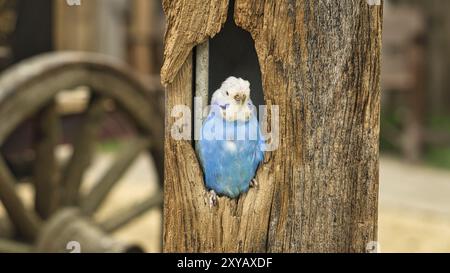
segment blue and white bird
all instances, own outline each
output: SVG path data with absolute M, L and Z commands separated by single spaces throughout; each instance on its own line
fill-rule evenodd
M 264 156 L 264 142 L 257 119 L 257 111 L 250 97 L 250 83 L 240 78 L 229 77 L 214 94 L 211 101 L 211 109 L 208 116 L 203 124 L 197 148 L 201 164 L 203 168 L 206 186 L 210 192 L 210 206 L 216 205 L 217 195 L 235 198 L 248 191 L 250 186 L 256 186 L 255 174 Z

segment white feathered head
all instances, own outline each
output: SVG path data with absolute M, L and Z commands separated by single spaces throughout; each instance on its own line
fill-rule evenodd
M 212 107 L 220 107 L 220 112 L 223 118 L 229 121 L 247 121 L 253 116 L 254 106 L 250 98 L 250 82 L 240 78 L 233 77 L 229 77 L 224 81 L 219 89 L 214 93 L 211 101 Z

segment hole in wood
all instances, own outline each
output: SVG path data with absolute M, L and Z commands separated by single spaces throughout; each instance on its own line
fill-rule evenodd
M 257 107 L 264 104 L 264 97 L 259 63 L 254 43 L 250 33 L 241 28 L 236 25 L 233 17 L 234 9 L 234 1 L 230 1 L 230 7 L 228 13 L 228 17 L 224 27 L 219 34 L 209 41 L 209 99 L 212 95 L 220 86 L 227 77 L 232 76 L 243 78 L 251 83 L 251 95 L 254 105 Z
M 201 98 L 202 108 L 210 104 L 210 100 L 214 93 L 228 77 L 232 76 L 245 79 L 250 82 L 251 96 L 252 101 L 258 112 L 257 118 L 259 119 L 259 106 L 265 105 L 260 66 L 253 38 L 250 33 L 236 25 L 234 18 L 234 0 L 231 0 L 226 23 L 221 31 L 212 39 L 196 46 L 194 53 L 194 62 L 193 93 L 196 98 Z M 195 124 L 195 130 L 193 133 L 193 139 L 198 139 L 200 128 L 207 114 L 196 109 L 193 118 L 193 124 Z M 193 105 L 198 106 L 194 100 Z
M 260 105 L 265 105 L 261 76 L 261 72 L 254 41 L 250 33 L 239 27 L 235 24 L 234 17 L 234 1 L 230 1 L 227 20 L 221 32 L 212 39 L 196 47 L 194 55 L 194 82 L 193 82 L 195 98 L 194 107 L 198 106 L 196 99 L 200 98 L 203 106 L 211 103 L 211 99 L 216 90 L 219 89 L 224 81 L 231 76 L 244 79 L 250 82 L 251 96 L 252 101 L 258 111 Z M 207 188 L 215 191 L 221 196 L 227 196 L 233 198 L 237 198 L 243 193 L 248 191 L 248 185 L 244 184 L 248 181 L 250 185 L 257 186 L 256 180 L 252 180 L 257 170 L 258 163 L 256 159 L 255 162 L 242 161 L 242 166 L 238 167 L 234 166 L 239 173 L 244 173 L 243 183 L 237 183 L 237 179 L 230 179 L 238 184 L 224 190 L 222 185 L 210 178 L 209 180 L 212 185 L 208 185 L 208 176 L 206 173 L 205 181 Z M 196 108 L 194 115 L 195 133 L 196 141 L 200 133 L 205 113 L 199 113 Z M 253 140 L 257 140 L 259 132 L 254 124 L 255 135 L 249 136 L 249 131 L 245 134 Z M 238 149 L 235 142 L 229 142 L 225 149 Z M 201 147 L 196 142 L 196 149 L 201 160 Z M 242 101 L 242 94 L 236 94 L 236 101 Z M 219 105 L 225 112 L 229 105 Z M 215 168 L 214 164 L 209 163 L 209 168 Z M 215 203 L 214 198 L 210 200 L 211 205 Z M 263 155 L 258 154 L 257 158 L 263 158 Z M 249 96 L 245 95 L 244 101 Z M 203 153 L 207 153 L 204 149 Z M 217 194 L 213 191 L 213 195 Z

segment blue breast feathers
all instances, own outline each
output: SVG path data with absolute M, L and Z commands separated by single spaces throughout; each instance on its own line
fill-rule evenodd
M 202 126 L 201 137 L 197 147 L 199 156 L 203 169 L 206 186 L 209 190 L 214 190 L 217 194 L 227 196 L 231 198 L 237 198 L 240 194 L 248 191 L 251 180 L 254 178 L 259 165 L 263 159 L 263 155 L 264 142 L 255 113 L 248 122 L 228 122 L 223 119 L 218 111 L 212 109 L 208 117 Z

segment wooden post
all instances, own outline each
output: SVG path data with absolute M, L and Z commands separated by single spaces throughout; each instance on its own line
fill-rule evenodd
M 193 48 L 219 32 L 227 17 L 228 0 L 164 0 L 163 4 L 168 21 L 162 81 L 166 86 L 165 191 L 164 211 L 164 252 L 371 252 L 377 237 L 378 172 L 379 158 L 380 57 L 382 18 L 382 6 L 368 5 L 366 1 L 356 0 L 332 1 L 236 0 L 234 14 L 237 25 L 250 32 L 254 40 L 261 68 L 266 104 L 279 105 L 280 144 L 278 150 L 266 154 L 264 165 L 260 167 L 257 176 L 260 186 L 236 200 L 220 197 L 218 207 L 210 209 L 206 196 L 202 172 L 191 141 L 186 140 L 176 141 L 171 136 L 171 130 L 179 117 L 171 117 L 172 108 L 180 104 L 192 107 L 193 95 Z
M 73 50 L 90 51 L 99 52 L 99 46 L 97 38 L 99 37 L 99 30 L 97 21 L 99 6 L 97 1 L 83 1 L 82 5 L 78 6 L 71 6 L 67 5 L 66 1 L 54 1 L 54 39 L 55 49 L 60 50 Z
M 195 104 L 196 101 L 194 101 L 194 106 L 197 111 L 194 110 L 195 134 L 197 140 L 200 135 L 201 131 L 201 126 L 204 120 L 204 108 L 209 102 L 209 42 L 207 41 L 196 47 L 195 62 L 196 65 L 195 70 L 195 90 L 194 95 L 197 100 L 201 100 L 201 106 Z
M 133 0 L 131 3 L 131 7 L 133 16 L 131 16 L 130 37 L 131 38 L 130 47 L 131 62 L 133 66 L 138 71 L 145 74 L 155 74 L 154 59 L 151 43 L 153 36 L 153 30 L 156 24 L 155 20 L 156 6 L 156 1 L 140 0 Z
M 105 0 L 85 1 L 79 6 L 73 6 L 67 5 L 66 1 L 54 0 L 54 22 L 54 39 L 57 50 L 74 50 L 94 52 L 98 52 L 116 57 L 123 60 L 126 59 L 126 28 L 124 27 L 125 21 L 126 8 L 129 3 L 125 0 Z

